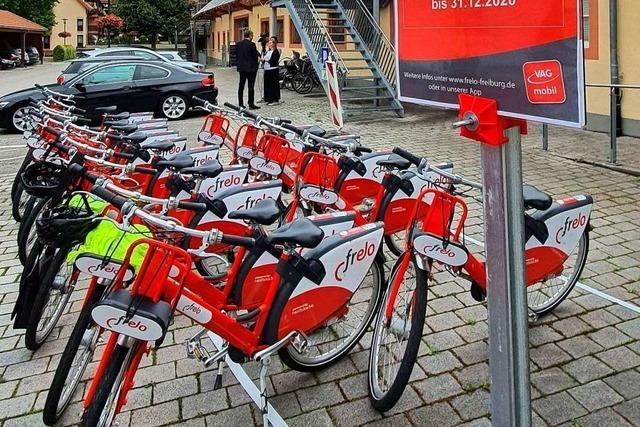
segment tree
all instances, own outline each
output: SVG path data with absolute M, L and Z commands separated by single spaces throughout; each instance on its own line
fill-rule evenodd
M 53 8 L 58 2 L 58 0 L 0 0 L 0 9 L 5 9 L 34 22 L 50 30 L 56 23 L 55 16 L 53 12 Z
M 124 24 L 123 19 L 115 14 L 110 13 L 96 19 L 96 23 L 98 27 L 102 33 L 107 35 L 108 41 L 108 46 L 111 47 L 111 38 L 114 34 L 114 30 L 119 30 L 123 28 Z
M 159 34 L 169 35 L 174 33 L 176 28 L 181 29 L 189 25 L 189 2 L 185 0 L 115 0 L 115 12 L 123 18 L 126 32 L 135 32 L 149 36 L 153 48 L 155 49 L 157 39 Z

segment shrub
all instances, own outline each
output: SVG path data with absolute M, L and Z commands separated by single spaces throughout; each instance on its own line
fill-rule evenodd
M 75 58 L 76 56 L 76 51 L 74 46 L 68 45 L 57 45 L 53 50 L 52 54 L 53 56 L 53 60 L 58 62 L 59 61 L 63 61 Z

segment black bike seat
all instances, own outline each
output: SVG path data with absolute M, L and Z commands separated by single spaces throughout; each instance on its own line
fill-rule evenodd
M 524 201 L 525 209 L 529 209 L 531 208 L 539 210 L 546 210 L 550 208 L 552 204 L 552 200 L 550 196 L 543 192 L 539 190 L 535 187 L 530 185 L 523 185 L 523 197 Z
M 305 248 L 312 248 L 318 245 L 322 240 L 324 236 L 324 232 L 307 218 L 300 218 L 279 228 L 269 235 L 266 240 L 271 244 L 284 244 L 288 243 Z
M 199 166 L 194 166 L 185 168 L 181 170 L 182 173 L 187 174 L 191 174 L 209 178 L 213 178 L 219 175 L 223 170 L 222 166 L 218 160 L 213 159 L 213 160 L 208 161 L 203 164 Z
M 127 124 L 125 125 L 119 125 L 111 126 L 111 129 L 127 134 L 134 132 L 138 129 L 138 126 L 134 124 Z
M 391 154 L 387 159 L 381 159 L 376 162 L 377 165 L 389 168 L 394 168 L 400 170 L 406 170 L 411 166 L 411 162 L 405 159 L 400 156 L 395 154 Z
M 228 218 L 246 220 L 263 225 L 271 225 L 280 217 L 281 213 L 274 199 L 265 199 L 257 204 L 252 208 L 235 211 L 228 214 Z
M 192 167 L 194 163 L 194 161 L 190 156 L 186 155 L 178 155 L 168 159 L 162 159 L 157 162 L 155 166 L 159 168 L 169 168 L 177 170 L 183 170 L 181 169 Z
M 129 125 L 129 124 L 128 120 L 114 120 L 108 119 L 104 121 L 104 125 L 109 127 L 116 126 L 124 126 Z
M 140 148 L 144 149 L 165 151 L 170 149 L 175 145 L 174 140 L 170 139 L 157 139 L 149 142 L 141 144 Z
M 96 112 L 101 113 L 115 113 L 117 110 L 117 106 L 113 105 L 109 106 L 97 107 L 95 109 Z
M 125 120 L 129 119 L 130 115 L 130 113 L 128 112 L 120 112 L 122 113 L 114 114 L 109 114 L 107 117 L 108 120 L 113 120 L 111 121 L 118 120 Z
M 123 135 L 121 136 L 122 140 L 123 140 L 129 143 L 139 145 L 143 143 L 147 138 L 147 134 L 140 132 L 136 132 L 127 135 Z
M 317 125 L 313 125 L 308 127 L 304 130 L 310 134 L 315 136 L 322 137 L 327 133 L 326 130 Z

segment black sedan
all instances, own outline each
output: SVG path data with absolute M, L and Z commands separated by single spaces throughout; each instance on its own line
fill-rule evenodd
M 159 116 L 174 120 L 184 118 L 188 113 L 192 96 L 197 96 L 215 104 L 219 90 L 215 87 L 213 75 L 193 72 L 173 65 L 148 61 L 126 62 L 121 61 L 107 63 L 96 66 L 60 85 L 48 85 L 53 91 L 74 95 L 77 107 L 87 110 L 87 117 L 97 120 L 100 114 L 94 112 L 96 107 L 116 105 L 119 111 L 137 112 L 154 111 Z M 30 99 L 44 99 L 45 95 L 38 89 L 31 88 L 0 97 L 0 128 L 15 130 L 25 130 L 24 118 L 28 112 Z

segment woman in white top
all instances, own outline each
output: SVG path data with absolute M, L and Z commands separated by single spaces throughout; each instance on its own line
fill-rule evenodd
M 275 37 L 271 37 L 267 44 L 267 50 L 261 61 L 263 62 L 264 72 L 264 101 L 269 105 L 275 105 L 279 104 L 280 100 L 279 68 L 280 52 L 277 47 L 277 42 Z

